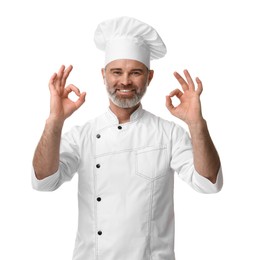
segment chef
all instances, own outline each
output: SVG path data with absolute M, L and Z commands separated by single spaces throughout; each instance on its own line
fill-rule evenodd
M 145 110 L 141 105 L 141 101 L 155 73 L 150 68 L 150 60 L 161 58 L 166 54 L 166 47 L 156 30 L 149 25 L 131 17 L 119 17 L 99 24 L 95 32 L 94 40 L 97 47 L 105 52 L 105 65 L 101 71 L 103 80 L 109 97 L 109 107 L 104 114 L 62 135 L 62 130 L 65 120 L 84 103 L 86 94 L 72 84 L 66 86 L 66 81 L 73 67 L 61 66 L 58 72 L 53 74 L 49 82 L 50 96 L 50 114 L 46 121 L 45 128 L 35 152 L 33 161 L 32 184 L 35 189 L 42 191 L 54 191 L 71 178 L 78 173 L 78 198 L 79 214 L 77 235 L 73 256 L 73 260 L 174 260 L 174 209 L 173 194 L 175 173 L 195 190 L 202 193 L 216 193 L 222 189 L 222 171 L 219 157 L 208 131 L 206 120 L 202 117 L 200 98 L 203 86 L 199 78 L 194 81 L 186 69 L 182 77 L 178 72 L 173 73 L 181 88 L 172 91 L 166 98 L 166 106 L 171 114 L 184 121 L 188 127 L 188 132 L 174 122 L 165 120 Z M 69 100 L 68 95 L 72 92 L 78 96 L 77 101 Z M 179 105 L 174 106 L 171 99 L 175 96 L 180 100 Z

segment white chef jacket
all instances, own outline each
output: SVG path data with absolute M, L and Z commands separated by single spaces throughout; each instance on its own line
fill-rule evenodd
M 215 185 L 195 171 L 193 164 L 193 156 L 191 143 L 188 133 L 182 128 L 174 123 L 162 119 L 146 111 L 141 106 L 131 115 L 130 122 L 120 125 L 116 116 L 109 110 L 104 114 L 90 121 L 83 126 L 74 128 L 62 137 L 60 152 L 60 163 L 59 170 L 53 175 L 42 180 L 37 180 L 33 171 L 32 184 L 35 189 L 43 191 L 53 191 L 66 181 L 71 180 L 75 173 L 78 172 L 78 195 L 79 215 L 78 228 L 75 247 L 73 256 L 73 260 L 174 260 L 174 207 L 173 200 L 174 172 L 178 173 L 181 178 L 197 191 L 204 193 L 216 193 L 222 188 L 222 174 L 220 169 Z

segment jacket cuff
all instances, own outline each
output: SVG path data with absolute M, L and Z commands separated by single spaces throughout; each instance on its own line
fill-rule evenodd
M 31 178 L 32 184 L 33 189 L 40 191 L 53 191 L 57 189 L 59 181 L 60 174 L 59 170 L 55 173 L 52 175 L 45 178 L 41 180 L 37 179 L 33 166 L 32 168 L 32 174 Z
M 217 177 L 217 178 L 215 183 L 213 183 L 209 180 L 206 178 L 202 176 L 196 171 L 194 173 L 193 178 L 193 182 L 195 185 L 195 189 L 200 192 L 205 193 L 216 193 L 220 191 L 222 189 L 223 185 L 223 180 L 222 169 L 221 166 L 218 172 Z

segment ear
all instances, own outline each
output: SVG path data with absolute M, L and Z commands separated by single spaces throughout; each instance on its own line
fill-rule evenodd
M 101 73 L 104 79 L 105 75 L 105 68 L 101 68 Z
M 154 72 L 153 70 L 149 70 L 148 78 L 148 82 L 147 82 L 148 84 L 148 86 L 153 78 Z
M 105 85 L 105 81 L 106 73 L 105 68 L 103 68 L 102 67 L 101 72 L 103 79 Z

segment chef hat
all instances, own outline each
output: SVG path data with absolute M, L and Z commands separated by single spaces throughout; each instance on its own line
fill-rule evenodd
M 146 65 L 150 69 L 150 60 L 157 59 L 163 57 L 166 53 L 166 47 L 156 30 L 149 25 L 142 22 L 136 19 L 128 17 L 120 17 L 115 19 L 105 21 L 99 24 L 95 32 L 94 39 L 96 46 L 101 50 L 105 51 L 105 65 L 114 60 L 121 59 L 131 59 L 139 61 Z

